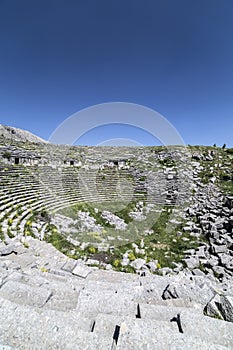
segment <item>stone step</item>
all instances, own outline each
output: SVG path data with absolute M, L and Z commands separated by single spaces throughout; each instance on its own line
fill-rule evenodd
M 127 319 L 119 325 L 119 338 L 117 344 L 117 349 L 126 350 L 136 349 L 135 348 L 139 349 L 139 345 L 141 345 L 141 349 L 151 349 L 158 348 L 156 343 L 160 340 L 164 339 L 164 344 L 172 335 L 179 336 L 178 327 L 171 322 L 161 322 L 152 320 L 134 319 Z M 154 348 L 146 346 L 154 344 Z
M 202 305 L 194 302 L 188 301 L 189 300 L 179 298 L 175 299 L 169 299 L 165 300 L 158 298 L 158 299 L 148 303 L 148 304 L 165 306 L 169 307 L 176 307 L 200 309 L 202 310 L 203 309 Z
M 56 289 L 57 290 L 52 290 L 52 295 L 48 301 L 46 303 L 44 307 L 47 308 L 54 310 L 66 311 L 71 310 L 75 310 L 77 306 L 79 292 L 75 290 L 76 291 L 64 291 Z
M 101 336 L 92 332 L 91 333 L 93 321 L 85 318 L 80 314 L 75 312 L 71 313 L 56 312 L 49 310 L 34 309 L 30 307 L 25 307 L 0 298 L 1 317 L 5 321 L 0 323 L 0 343 L 8 345 L 12 347 L 26 350 L 37 349 L 60 349 L 97 350 L 108 349 L 110 350 L 112 345 L 112 339 Z
M 10 265 L 17 265 L 19 269 L 25 269 L 28 267 L 36 266 L 35 262 L 35 258 L 33 255 L 25 253 L 19 255 L 17 252 L 17 254 L 11 253 L 13 254 L 3 257 L 1 257 L 0 260 L 7 260 L 8 262 L 9 267 L 10 269 Z
M 127 294 L 131 299 L 132 297 L 136 300 L 139 298 L 142 293 L 143 289 L 143 287 L 139 285 L 138 281 L 134 282 L 128 282 L 124 281 L 120 283 L 121 282 L 116 282 L 94 281 L 89 281 L 91 280 L 85 282 L 85 291 L 91 293 L 100 294 L 106 291 L 113 292 L 113 294 L 120 294 L 118 295 Z
M 167 333 L 166 329 L 164 333 L 161 328 L 157 334 L 151 334 L 146 336 L 136 334 L 133 330 L 132 332 L 120 333 L 116 349 L 119 350 L 153 350 L 157 349 L 162 350 L 228 350 L 232 348 L 218 344 L 213 344 L 207 341 L 203 341 L 198 338 L 191 336 L 193 335 L 187 336 L 180 333 L 177 334 Z
M 215 349 L 220 348 L 233 349 L 233 324 L 231 323 L 210 318 L 201 314 L 200 310 L 188 310 L 185 308 L 176 308 L 156 307 L 152 307 L 152 305 L 147 305 L 148 307 L 145 313 L 145 308 L 140 307 L 139 312 L 142 318 L 136 321 L 125 318 L 124 322 L 120 326 L 119 348 L 122 350 L 125 349 L 154 349 L 153 344 L 160 349 L 194 349 L 195 345 L 196 348 Z M 168 324 L 171 319 L 176 325 L 181 333 L 176 338 L 171 341 L 171 332 L 167 332 L 162 325 L 165 320 Z M 142 325 L 148 322 L 149 319 L 152 323 L 152 329 L 148 325 L 144 332 L 142 331 L 144 326 L 139 327 L 140 321 Z M 160 324 L 161 324 L 156 335 L 153 329 L 153 324 Z M 178 309 L 180 314 L 180 325 L 175 321 Z M 181 347 L 182 342 L 190 346 Z M 96 323 L 96 327 L 98 331 L 98 326 Z
M 140 277 L 140 283 L 144 288 L 146 291 L 147 298 L 153 300 L 157 300 L 159 295 L 161 297 L 164 291 L 168 284 L 170 284 L 173 279 L 173 276 L 165 276 L 153 275 L 149 274 L 149 275 L 144 277 Z
M 18 272 L 14 272 L 7 276 L 5 280 L 5 284 L 0 289 L 0 294 L 1 296 L 17 303 L 23 303 L 30 306 L 33 301 L 28 299 L 29 295 L 33 294 L 34 299 L 34 292 L 39 293 L 44 290 L 49 291 L 49 295 L 45 302 L 41 306 L 50 309 L 65 311 L 72 310 L 76 309 L 79 293 L 84 287 L 83 281 L 77 280 L 70 278 L 68 279 L 62 276 L 53 275 L 53 274 L 39 272 L 34 270 L 34 275 L 27 274 Z M 18 294 L 14 291 L 9 297 L 7 293 L 11 289 L 15 287 L 18 288 L 17 291 L 20 291 L 22 297 L 19 301 L 17 298 Z M 37 304 L 34 306 L 38 306 Z
M 39 288 L 30 286 L 30 285 L 11 280 L 9 280 L 2 285 L 1 284 L 0 293 L 0 297 L 8 300 L 17 304 L 28 305 L 36 307 L 42 307 L 49 299 L 52 295 L 52 291 L 49 289 L 45 287 L 40 286 Z
M 153 305 L 140 305 L 140 316 L 142 317 L 142 321 L 150 319 L 157 321 L 166 321 L 175 320 L 178 314 L 180 314 L 180 323 L 181 329 L 184 333 L 185 336 L 191 336 L 197 340 L 201 340 L 208 343 L 221 345 L 228 348 L 233 348 L 233 324 L 231 323 L 219 320 L 213 319 L 203 315 L 200 310 L 183 308 L 178 307 L 174 308 L 168 307 L 163 307 L 159 306 L 153 307 Z M 134 328 L 130 324 L 128 328 L 132 334 Z M 137 333 L 136 329 L 134 333 Z M 130 336 L 136 336 L 134 334 Z
M 143 320 L 139 318 L 128 316 L 118 315 L 98 314 L 96 318 L 95 317 L 95 322 L 93 331 L 97 334 L 104 335 L 105 337 L 109 336 L 113 336 L 117 328 L 124 324 L 128 324 L 130 329 L 131 322 L 133 325 L 137 324 L 140 328 L 142 332 L 147 332 L 149 329 L 153 332 L 161 328 L 166 328 L 168 333 L 177 333 L 179 332 L 177 324 L 173 322 L 161 321 L 151 320 L 149 319 Z
M 175 317 L 178 315 L 176 314 L 181 314 L 182 316 L 182 312 L 187 311 L 187 307 L 173 306 L 160 305 L 146 304 L 140 303 L 138 307 L 141 317 L 143 320 L 148 319 L 150 319 L 162 321 L 169 321 Z M 195 309 L 197 308 L 189 308 L 188 311 L 190 315 L 196 314 L 202 316 L 203 312 L 201 308 Z
M 190 334 L 211 343 L 216 344 L 220 344 L 224 346 L 228 346 L 229 349 L 233 349 L 233 323 L 228 322 L 216 319 L 203 315 L 196 313 L 190 313 L 190 311 L 186 309 L 180 313 L 180 319 L 182 328 L 185 334 Z
M 119 272 L 114 271 L 98 270 L 93 270 L 91 274 L 87 277 L 87 281 L 91 280 L 92 281 L 102 281 L 111 283 L 115 283 L 119 282 L 120 283 L 124 283 L 124 282 L 129 284 L 134 283 L 138 283 L 139 285 L 140 278 L 138 275 L 129 273 Z
M 77 307 L 77 311 L 81 313 L 86 317 L 96 316 L 100 313 L 119 315 L 131 315 L 133 318 L 137 312 L 137 303 L 134 298 L 128 291 L 127 293 L 121 292 L 117 292 L 113 290 L 104 290 L 100 293 L 95 293 L 94 289 L 92 291 L 84 289 L 80 291 Z
M 7 345 L 0 344 L 0 350 L 18 350 L 15 348 L 11 347 Z

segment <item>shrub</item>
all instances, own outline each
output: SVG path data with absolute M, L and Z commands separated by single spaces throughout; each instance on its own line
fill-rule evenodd
M 8 226 L 11 226 L 13 222 L 13 219 L 9 218 L 8 221 Z
M 88 249 L 89 253 L 94 254 L 96 253 L 96 248 L 92 246 L 89 246 Z
M 220 175 L 220 179 L 224 181 L 228 181 L 231 180 L 232 176 L 229 174 L 225 173 L 221 173 Z
M 118 267 L 122 264 L 121 263 L 119 259 L 115 259 L 113 263 L 113 266 L 117 268 Z
M 130 261 L 134 261 L 136 258 L 133 252 L 130 252 L 128 255 L 128 257 Z
M 8 159 L 8 161 L 11 157 L 11 153 L 8 151 L 7 151 L 3 153 L 2 156 L 4 158 Z
M 31 220 L 27 220 L 26 225 L 28 227 L 32 227 L 32 221 Z
M 41 272 L 48 272 L 48 269 L 47 271 L 46 266 L 45 268 L 44 266 L 40 268 Z
M 29 248 L 29 246 L 28 242 L 25 241 L 23 244 L 25 248 Z
M 233 148 L 229 148 L 225 151 L 229 154 L 233 154 Z
M 14 236 L 9 227 L 7 230 L 7 234 L 9 238 L 14 238 Z

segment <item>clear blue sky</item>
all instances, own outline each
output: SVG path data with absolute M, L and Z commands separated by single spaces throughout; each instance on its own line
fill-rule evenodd
M 94 0 L 0 0 L 0 123 L 14 126 L 26 129 L 46 139 L 63 120 L 77 111 L 92 105 L 105 102 L 122 101 L 140 104 L 156 110 L 170 121 L 177 129 L 187 144 L 222 145 L 233 146 L 233 0 L 227 0 Z M 105 127 L 91 132 L 83 138 L 83 143 L 91 144 L 94 139 L 100 142 L 111 136 L 135 139 L 144 144 L 151 144 L 150 136 L 138 131 L 133 135 L 134 129 L 123 127 Z

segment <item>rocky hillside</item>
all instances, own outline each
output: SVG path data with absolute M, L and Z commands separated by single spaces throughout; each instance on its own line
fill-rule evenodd
M 38 143 L 48 143 L 48 142 L 37 136 L 33 134 L 28 131 L 13 127 L 7 126 L 0 124 L 0 137 L 2 137 L 8 139 L 13 139 L 14 141 L 18 141 Z

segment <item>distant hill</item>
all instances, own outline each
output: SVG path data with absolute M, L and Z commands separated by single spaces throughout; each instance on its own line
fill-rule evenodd
M 49 143 L 49 142 L 35 135 L 28 131 L 13 127 L 7 126 L 0 124 L 0 136 L 2 136 L 6 138 L 11 139 L 13 138 L 16 141 L 22 141 L 26 142 L 27 141 L 35 143 Z

